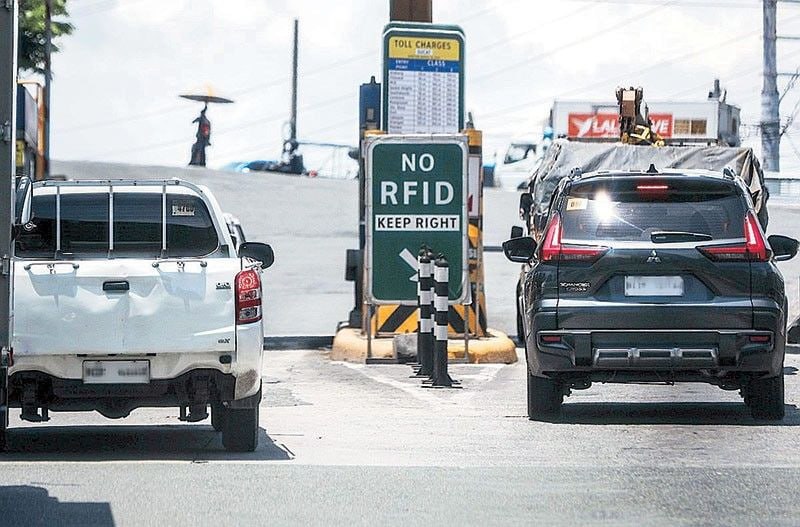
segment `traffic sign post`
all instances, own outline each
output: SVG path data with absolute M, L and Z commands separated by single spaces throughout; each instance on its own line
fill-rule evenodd
M 367 242 L 365 263 L 367 274 L 366 298 L 369 304 L 417 305 L 417 254 L 423 245 L 430 247 L 434 254 L 442 254 L 450 263 L 450 280 L 448 300 L 450 304 L 466 304 L 470 302 L 467 257 L 468 244 L 467 181 L 467 167 L 468 145 L 466 135 L 399 136 L 385 135 L 369 137 L 366 148 Z

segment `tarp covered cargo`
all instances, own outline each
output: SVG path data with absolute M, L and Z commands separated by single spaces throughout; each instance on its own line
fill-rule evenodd
M 584 172 L 607 170 L 637 170 L 646 171 L 652 163 L 659 171 L 670 169 L 698 169 L 720 171 L 729 166 L 748 185 L 760 221 L 765 230 L 768 218 L 766 208 L 768 193 L 759 161 L 751 148 L 714 146 L 675 146 L 657 147 L 620 144 L 571 142 L 566 140 L 557 140 L 550 147 L 541 163 L 529 179 L 529 187 L 533 197 L 532 213 L 537 216 L 547 214 L 551 195 L 561 180 L 569 175 L 574 168 L 579 168 Z

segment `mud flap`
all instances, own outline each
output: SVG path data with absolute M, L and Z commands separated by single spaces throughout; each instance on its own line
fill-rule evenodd
M 800 315 L 791 323 L 787 332 L 787 341 L 792 344 L 800 344 Z
M 230 408 L 238 409 L 247 408 L 258 408 L 260 404 L 262 397 L 262 388 L 260 385 L 258 392 L 251 396 L 241 399 L 237 400 L 233 400 L 225 403 L 225 407 Z

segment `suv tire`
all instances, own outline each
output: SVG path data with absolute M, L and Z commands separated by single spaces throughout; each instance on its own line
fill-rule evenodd
M 224 412 L 225 416 L 222 425 L 222 441 L 226 450 L 234 452 L 250 452 L 255 451 L 258 443 L 259 423 L 259 407 L 253 408 L 227 408 Z
M 559 416 L 561 411 L 561 407 L 563 400 L 563 393 L 561 384 L 552 379 L 533 376 L 528 370 L 527 393 L 527 400 L 528 416 L 530 420 L 545 419 L 551 419 Z
M 784 379 L 782 374 L 775 377 L 763 379 L 754 379 L 747 387 L 747 400 L 749 404 L 753 418 L 763 420 L 779 420 L 783 419 L 785 411 L 784 406 Z

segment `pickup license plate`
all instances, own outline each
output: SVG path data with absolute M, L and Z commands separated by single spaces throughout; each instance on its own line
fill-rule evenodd
M 624 290 L 625 296 L 659 296 L 678 297 L 684 295 L 684 282 L 682 277 L 676 276 L 626 276 Z
M 132 361 L 83 361 L 83 382 L 86 384 L 146 384 L 150 382 L 150 376 L 149 361 L 145 360 L 136 360 Z

